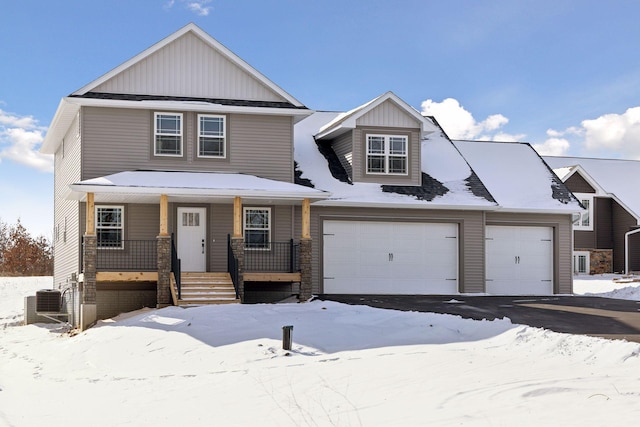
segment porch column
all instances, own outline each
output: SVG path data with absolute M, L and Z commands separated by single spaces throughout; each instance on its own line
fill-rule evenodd
M 157 287 L 157 307 L 160 308 L 171 305 L 172 301 L 170 286 L 171 274 L 171 238 L 168 232 L 168 196 L 165 194 L 160 194 L 160 215 L 159 234 L 157 237 L 157 270 L 158 274 Z
M 159 236 L 169 236 L 168 229 L 168 197 L 165 193 L 160 196 L 160 221 Z
M 85 233 L 83 237 L 83 277 L 80 316 L 80 326 L 83 331 L 96 322 L 97 318 L 96 272 L 97 266 L 97 238 L 95 230 L 95 212 L 94 193 L 86 193 L 86 216 Z
M 244 281 L 243 277 L 244 267 L 244 241 L 242 231 L 242 201 L 241 197 L 237 196 L 234 199 L 233 228 L 233 234 L 231 238 L 231 248 L 237 260 L 238 274 L 238 295 L 242 303 L 244 300 Z
M 312 241 L 310 231 L 310 199 L 304 199 L 302 203 L 302 228 L 300 246 L 300 261 L 301 275 L 299 301 L 304 302 L 309 300 L 312 296 Z

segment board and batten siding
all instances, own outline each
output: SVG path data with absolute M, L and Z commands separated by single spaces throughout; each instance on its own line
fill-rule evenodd
M 188 33 L 145 58 L 93 89 L 94 92 L 129 94 L 141 94 L 188 97 L 272 101 L 285 101 L 285 99 L 249 73 L 231 61 L 223 54 L 192 33 Z
M 179 157 L 153 156 L 153 121 L 154 111 L 147 110 L 112 108 L 84 107 L 82 116 L 83 120 L 82 179 L 89 179 L 129 170 L 167 170 L 237 172 L 255 175 L 265 178 L 289 182 L 293 182 L 293 123 L 291 117 L 285 116 L 231 114 L 227 115 L 227 159 L 209 159 L 197 158 L 197 129 L 196 122 L 197 112 L 183 112 L 183 155 Z
M 81 153 L 79 119 L 77 115 L 64 137 L 63 141 L 59 146 L 54 157 L 54 234 L 53 238 L 54 252 L 54 288 L 68 285 L 72 273 L 79 273 L 81 269 L 79 265 L 80 253 L 79 202 L 66 199 L 69 191 L 68 185 L 79 180 L 81 175 Z
M 386 101 L 360 117 L 356 121 L 356 125 L 361 127 L 374 126 L 393 128 L 418 128 L 422 125 L 416 118 L 409 114 L 408 114 L 406 110 L 397 106 L 392 100 L 386 100 Z
M 553 261 L 554 271 L 553 275 L 554 285 L 554 293 L 565 294 L 571 294 L 573 291 L 573 255 L 572 238 L 573 232 L 572 215 L 547 214 L 510 213 L 490 212 L 486 212 L 486 225 L 493 225 L 518 226 L 541 226 L 552 227 L 554 231 L 554 248 Z
M 406 209 L 319 207 L 311 206 L 312 263 L 312 293 L 317 294 L 323 293 L 323 266 L 322 253 L 323 249 L 322 224 L 324 220 L 367 220 L 383 222 L 397 222 L 401 221 L 420 222 L 454 222 L 459 224 L 458 244 L 459 252 L 458 260 L 459 264 L 459 272 L 458 283 L 461 292 L 484 292 L 484 230 L 483 213 L 479 211 L 458 211 Z M 301 232 L 301 208 L 296 206 L 294 222 L 295 228 L 294 235 L 297 240 Z

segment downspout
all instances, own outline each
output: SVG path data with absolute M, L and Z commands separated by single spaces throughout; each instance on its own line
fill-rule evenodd
M 640 228 L 633 230 L 626 233 L 625 234 L 625 274 L 629 275 L 629 237 L 634 234 L 640 232 Z

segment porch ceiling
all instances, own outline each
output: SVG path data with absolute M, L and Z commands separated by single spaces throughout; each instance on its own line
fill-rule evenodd
M 171 202 L 199 202 L 232 201 L 237 195 L 247 202 L 259 202 L 273 204 L 298 204 L 304 199 L 316 201 L 328 198 L 330 193 L 296 184 L 262 178 L 251 175 L 236 173 L 195 172 L 143 171 L 128 171 L 81 181 L 69 185 L 70 191 L 68 199 L 84 201 L 87 193 L 95 193 L 95 202 L 106 203 L 159 203 L 159 195 L 166 194 Z

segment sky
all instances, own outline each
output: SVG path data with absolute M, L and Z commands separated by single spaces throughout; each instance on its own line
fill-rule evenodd
M 37 152 L 61 98 L 89 83 L 192 21 L 311 109 L 333 111 L 347 111 L 390 90 L 422 113 L 435 116 L 451 138 L 462 139 L 525 141 L 531 143 L 541 154 L 640 159 L 640 56 L 634 51 L 640 40 L 640 2 L 633 0 L 596 1 L 592 0 L 394 0 L 326 0 L 319 2 L 303 0 L 119 0 L 71 1 L 16 0 L 3 2 L 0 20 L 0 220 L 13 224 L 18 218 L 35 235 L 53 236 L 53 159 Z
M 640 385 L 640 343 L 561 333 L 512 323 L 508 318 L 478 321 L 445 314 L 389 310 L 317 300 L 301 304 L 230 304 L 141 310 L 108 319 L 83 332 L 68 333 L 64 326 L 39 323 L 23 326 L 25 297 L 52 286 L 52 277 L 0 278 L 0 426 L 86 426 L 89 419 L 91 426 L 294 426 L 555 426 L 629 426 L 638 425 Z M 612 282 L 612 275 L 578 276 L 574 283 L 576 293 L 595 292 L 598 296 L 634 300 L 640 299 L 639 283 Z M 293 325 L 291 350 L 282 349 L 282 326 Z M 470 309 L 463 294 L 448 302 Z

